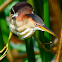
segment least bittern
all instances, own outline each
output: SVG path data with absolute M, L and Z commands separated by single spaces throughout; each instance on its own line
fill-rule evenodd
M 6 47 L 6 50 L 2 56 L 0 58 L 1 61 L 6 55 L 8 48 L 8 44 L 10 39 L 12 35 L 13 32 L 15 34 L 22 39 L 24 39 L 28 38 L 32 36 L 36 30 L 46 31 L 51 34 L 55 36 L 54 32 L 53 32 L 45 26 L 45 25 L 43 21 L 39 16 L 34 13 L 34 9 L 33 8 L 29 3 L 25 2 L 19 2 L 15 4 L 11 9 L 10 14 L 9 27 L 11 31 L 10 32 L 9 39 L 7 44 L 0 52 L 2 53 L 5 49 Z

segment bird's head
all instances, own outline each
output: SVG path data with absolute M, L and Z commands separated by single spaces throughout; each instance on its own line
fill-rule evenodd
M 55 32 L 53 32 L 48 28 L 46 27 L 43 21 L 38 15 L 34 14 L 26 14 L 24 17 L 24 22 L 25 24 L 33 29 L 34 29 L 34 31 L 38 30 L 45 31 L 55 36 L 57 36 L 53 33 Z
M 25 14 L 30 14 L 34 13 L 34 9 L 33 8 L 29 3 L 25 2 L 19 2 L 17 3 L 12 7 L 10 12 L 10 16 L 12 16 L 12 18 L 19 16 L 23 17 Z

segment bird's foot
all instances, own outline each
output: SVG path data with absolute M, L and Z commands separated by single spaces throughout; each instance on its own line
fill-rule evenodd
M 2 53 L 4 54 L 0 57 L 0 62 L 5 57 L 8 50 L 8 42 L 7 45 L 0 51 L 0 55 Z M 4 53 L 3 52 L 4 52 Z
M 42 44 L 47 45 L 52 44 L 51 40 L 50 43 L 44 43 Z

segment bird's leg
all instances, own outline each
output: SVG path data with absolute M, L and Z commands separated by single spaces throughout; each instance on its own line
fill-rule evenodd
M 43 43 L 34 35 L 32 36 L 39 42 L 40 46 L 41 47 L 46 51 L 50 53 L 54 53 L 53 54 L 57 52 L 55 51 L 54 51 L 47 49 Z
M 51 40 L 50 43 L 44 43 L 42 44 L 47 45 L 52 44 Z
M 1 53 L 6 49 L 6 45 L 0 52 Z
M 5 57 L 8 50 L 9 41 L 10 41 L 12 34 L 11 30 L 9 34 L 9 38 L 8 38 L 8 41 L 5 47 L 0 51 L 0 53 L 3 53 L 3 55 L 0 57 L 0 62 Z M 5 53 L 4 50 L 5 50 Z M 6 50 L 5 49 L 6 49 Z M 4 52 L 4 53 L 3 52 Z

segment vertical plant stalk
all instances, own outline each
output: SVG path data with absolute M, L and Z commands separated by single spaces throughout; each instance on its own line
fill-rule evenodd
M 0 51 L 4 46 L 2 38 L 1 29 L 1 22 L 0 23 Z M 3 0 L 1 0 L 0 2 L 0 6 L 3 2 Z M 1 20 L 1 16 L 0 18 L 0 20 Z M 0 55 L 1 57 L 1 53 Z M 1 12 L 0 14 L 1 15 Z
M 30 39 L 26 39 L 25 41 L 27 54 L 28 62 L 35 62 L 35 58 L 34 51 L 33 42 L 32 38 L 28 38 Z
M 2 18 L 1 21 L 1 28 L 3 40 L 5 44 L 7 44 L 8 38 L 8 32 L 9 34 L 8 29 L 6 22 L 7 21 Z
M 61 54 L 61 50 L 62 38 L 62 26 L 61 24 L 61 29 L 59 39 L 59 43 L 56 55 L 55 62 L 60 62 Z
M 2 36 L 1 32 L 1 28 L 0 29 L 0 52 L 2 50 L 4 46 Z M 0 54 L 0 58 L 1 56 L 3 54 Z M 2 61 L 4 62 L 4 60 Z M 1 60 L 0 62 L 2 62 Z M 0 20 L 1 20 L 1 19 L 0 18 Z M 1 25 L 0 26 L 1 27 Z
M 6 28 L 7 25 L 5 20 L 3 19 L 5 18 L 1 18 L 0 20 L 1 32 L 2 34 L 1 35 L 2 41 L 1 42 L 2 44 L 0 46 L 3 45 L 3 46 L 2 50 L 4 47 L 4 43 L 5 43 L 6 45 L 8 38 L 8 30 Z M 3 62 L 8 62 L 7 58 L 5 57 L 3 60 Z M 3 44 L 3 40 L 4 42 Z
M 0 49 L 1 51 L 3 47 L 4 48 L 3 38 L 2 35 L 1 25 L 2 17 L 4 20 L 4 15 L 2 11 L 0 14 L 1 15 L 0 18 Z M 1 62 L 8 62 L 7 58 L 5 57 L 4 59 L 0 61 Z M 0 0 L 0 5 L 2 5 L 3 1 L 4 0 Z M 2 55 L 1 53 L 0 56 Z
M 62 17 L 61 9 L 58 3 L 59 0 L 49 0 L 49 2 L 53 10 L 54 16 L 55 14 L 56 21 L 55 21 L 58 26 L 56 26 L 58 27 L 54 29 L 57 31 L 55 31 L 58 36 L 59 36 L 59 34 L 61 27 L 60 29 L 61 25 Z
M 34 0 L 27 0 L 28 4 L 29 2 L 34 8 Z
M 44 4 L 44 21 L 45 25 L 49 28 L 49 7 L 48 2 L 49 4 L 48 0 L 43 0 Z M 50 55 L 51 57 L 50 53 L 49 53 L 45 51 L 44 52 L 44 58 L 43 62 L 51 62 L 51 58 Z M 45 40 L 46 42 L 44 43 L 48 42 L 46 43 L 50 43 L 50 39 L 49 41 L 50 37 L 49 39 L 49 33 L 45 32 L 44 31 Z M 50 45 L 48 45 L 44 46 L 48 49 L 50 49 Z M 47 56 L 48 56 L 48 57 L 47 58 Z

